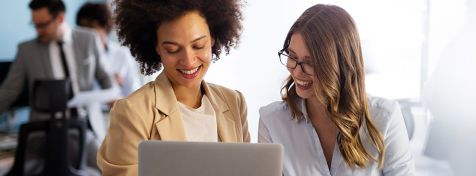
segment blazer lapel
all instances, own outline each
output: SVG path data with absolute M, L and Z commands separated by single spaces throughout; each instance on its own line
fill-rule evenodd
M 212 89 L 210 89 L 205 81 L 202 81 L 202 87 L 204 88 L 205 92 L 211 103 L 215 112 L 217 121 L 217 126 L 218 134 L 222 142 L 241 142 L 237 140 L 237 134 L 235 126 L 235 122 L 229 111 L 229 108 L 226 103 L 222 100 L 218 94 L 221 92 L 216 92 Z
M 173 89 L 171 85 L 169 80 L 163 71 L 155 80 L 156 105 L 155 105 L 158 111 L 162 112 L 166 116 L 156 116 L 159 117 L 163 117 L 160 119 L 156 118 L 156 126 L 161 139 L 167 141 L 187 141 L 182 119 Z
M 174 92 L 169 80 L 164 72 L 162 72 L 155 81 L 156 105 L 157 110 L 164 114 L 159 120 L 157 117 L 155 124 L 161 139 L 167 141 L 187 141 L 187 140 L 180 111 L 176 99 Z M 229 111 L 229 108 L 223 100 L 218 96 L 219 92 L 216 92 L 209 88 L 206 82 L 202 80 L 202 87 L 204 88 L 205 92 L 211 103 L 216 114 L 218 134 L 222 142 L 240 142 L 237 138 L 237 134 L 234 121 Z

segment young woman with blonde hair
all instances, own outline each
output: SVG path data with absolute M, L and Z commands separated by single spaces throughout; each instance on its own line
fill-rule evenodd
M 260 109 L 259 143 L 281 143 L 284 147 L 283 175 L 363 175 L 367 176 L 380 175 L 415 175 L 413 156 L 410 151 L 409 141 L 404 121 L 397 102 L 390 100 L 369 95 L 365 91 L 365 74 L 359 35 L 354 20 L 345 10 L 337 6 L 318 4 L 306 10 L 297 20 L 291 28 L 286 38 L 283 49 L 278 53 L 281 63 L 289 69 L 290 75 L 282 89 L 282 101 L 270 104 Z

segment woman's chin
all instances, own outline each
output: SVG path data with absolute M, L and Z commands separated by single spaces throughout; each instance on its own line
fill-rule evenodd
M 305 91 L 297 89 L 296 92 L 298 96 L 304 99 L 310 98 L 314 96 L 314 95 L 313 91 L 305 90 Z
M 199 87 L 201 84 L 201 80 L 198 82 L 193 82 L 185 83 L 181 86 L 183 86 L 187 88 L 192 88 Z

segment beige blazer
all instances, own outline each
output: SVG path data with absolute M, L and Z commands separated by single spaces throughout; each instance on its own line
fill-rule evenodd
M 97 154 L 97 162 L 99 167 L 105 176 L 112 175 L 138 175 L 138 143 L 143 140 L 187 141 L 181 116 L 175 95 L 169 80 L 165 73 L 161 73 L 154 82 L 150 82 L 123 99 L 117 101 L 113 107 L 110 114 L 110 125 L 106 136 Z M 247 107 L 243 96 L 239 91 L 234 91 L 224 87 L 202 81 L 202 86 L 216 113 L 218 134 L 222 142 L 250 142 L 247 119 Z

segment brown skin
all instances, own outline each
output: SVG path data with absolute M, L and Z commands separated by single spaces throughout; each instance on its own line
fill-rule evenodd
M 329 169 L 330 169 L 336 140 L 337 140 L 337 128 L 331 119 L 326 112 L 324 105 L 322 105 L 316 96 L 312 87 L 306 90 L 301 90 L 296 85 L 296 91 L 299 96 L 305 99 L 306 103 L 306 107 L 309 118 L 312 123 L 319 138 Z M 295 58 L 298 58 L 299 62 L 302 62 L 306 60 L 311 58 L 310 53 L 304 40 L 300 33 L 296 33 L 292 35 L 289 47 L 290 55 Z M 303 72 L 300 66 L 299 66 L 294 69 L 288 69 L 290 72 L 294 80 L 298 79 L 302 81 L 313 81 L 313 84 L 319 80 L 313 76 L 309 76 Z
M 59 13 L 57 17 L 54 20 L 53 17 L 49 12 L 48 8 L 47 7 L 43 7 L 32 11 L 32 21 L 35 25 L 46 24 L 48 24 L 45 26 L 40 28 L 36 28 L 36 30 L 38 37 L 42 43 L 47 43 L 53 40 L 60 40 L 62 37 L 64 32 L 61 27 L 63 23 L 65 18 L 65 14 L 62 12 Z
M 178 101 L 192 108 L 197 108 L 201 106 L 201 100 L 202 96 L 201 87 L 201 83 L 211 63 L 212 57 L 212 47 L 215 41 L 211 36 L 208 25 L 204 18 L 196 12 L 188 12 L 183 16 L 175 20 L 162 22 L 157 30 L 157 38 L 156 51 L 161 57 L 165 73 L 169 79 L 173 88 L 176 97 Z M 198 76 L 194 78 L 190 79 L 183 77 L 179 70 L 196 68 L 200 67 Z

